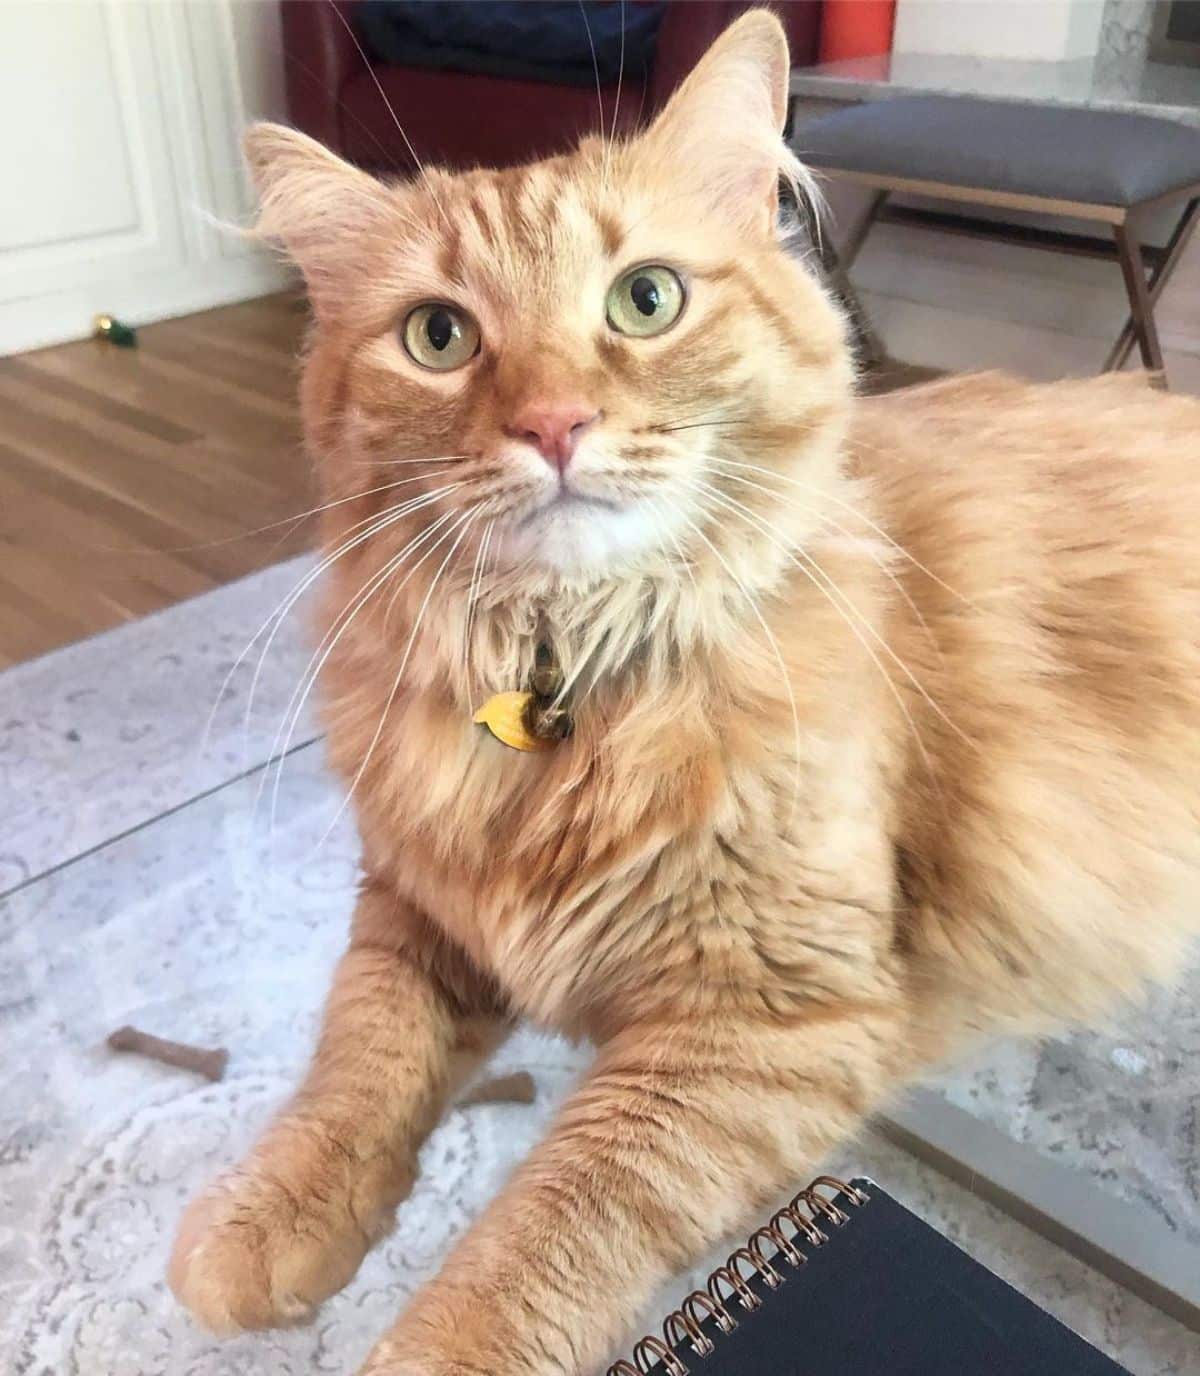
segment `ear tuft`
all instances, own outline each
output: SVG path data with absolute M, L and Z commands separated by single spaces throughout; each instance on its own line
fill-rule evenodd
M 250 126 L 243 139 L 244 152 L 261 202 L 255 230 L 264 237 L 278 240 L 303 272 L 319 313 L 332 268 L 344 255 L 349 240 L 374 228 L 394 208 L 393 195 L 382 183 L 348 163 L 305 134 L 282 125 L 263 122 Z
M 768 10 L 758 8 L 741 16 L 716 39 L 644 136 L 645 143 L 660 163 L 687 169 L 699 198 L 733 217 L 745 229 L 773 232 L 777 208 L 777 187 L 780 174 L 807 188 L 810 178 L 781 139 L 787 112 L 790 65 L 786 36 L 780 20 Z
M 297 150 L 311 144 L 314 148 L 319 147 L 315 142 L 297 131 L 277 123 L 261 121 L 251 125 L 245 130 L 242 141 L 243 151 L 256 188 L 262 196 L 266 190 L 273 165 L 293 156 Z
M 753 112 L 756 116 L 764 113 L 764 105 L 776 133 L 782 133 L 786 119 L 790 70 L 790 57 L 785 29 L 778 16 L 770 10 L 757 9 L 748 12 L 728 27 L 714 42 L 702 60 L 701 66 L 711 61 L 718 76 L 729 83 L 740 81 L 748 98 L 753 100 Z

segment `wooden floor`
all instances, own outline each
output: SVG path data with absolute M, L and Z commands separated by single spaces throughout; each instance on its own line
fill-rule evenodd
M 0 360 L 0 667 L 19 662 L 237 578 L 304 549 L 312 527 L 309 521 L 258 530 L 311 507 L 308 465 L 300 450 L 295 359 L 305 322 L 305 303 L 293 295 L 280 295 L 143 327 L 136 350 L 88 340 Z

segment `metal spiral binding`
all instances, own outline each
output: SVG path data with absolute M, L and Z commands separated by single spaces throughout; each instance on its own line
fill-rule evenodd
M 870 1197 L 857 1187 L 829 1176 L 818 1177 L 755 1233 L 708 1277 L 707 1289 L 694 1291 L 663 1322 L 663 1337 L 648 1335 L 633 1346 L 632 1363 L 623 1359 L 610 1366 L 606 1376 L 646 1376 L 659 1362 L 667 1376 L 690 1376 L 690 1369 L 677 1353 L 687 1346 L 701 1360 L 715 1352 L 715 1344 L 702 1328 L 703 1319 L 711 1319 L 722 1333 L 732 1332 L 738 1325 L 732 1311 L 736 1306 L 749 1313 L 761 1308 L 763 1302 L 747 1282 L 756 1273 L 772 1291 L 786 1282 L 786 1273 L 780 1268 L 781 1257 L 793 1271 L 800 1269 L 809 1258 L 796 1244 L 801 1238 L 810 1250 L 825 1244 L 829 1236 L 817 1223 L 833 1228 L 844 1226 L 850 1217 L 841 1207 L 817 1191 L 825 1187 L 860 1208 Z M 776 1250 L 768 1256 L 764 1249 L 768 1243 Z M 784 1230 L 784 1225 L 791 1226 L 791 1237 Z

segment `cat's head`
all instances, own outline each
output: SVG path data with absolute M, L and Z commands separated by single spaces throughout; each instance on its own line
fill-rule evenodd
M 261 230 L 281 241 L 305 274 L 316 318 L 304 389 L 306 427 L 332 497 L 403 483 L 363 500 L 368 515 L 421 495 L 430 501 L 413 509 L 423 523 L 445 516 L 437 538 L 465 532 L 470 551 L 489 530 L 489 556 L 500 567 L 536 571 L 536 577 L 590 582 L 658 563 L 660 568 L 710 560 L 714 544 L 742 564 L 775 562 L 763 519 L 793 540 L 805 534 L 796 480 L 818 490 L 832 471 L 850 386 L 842 322 L 810 272 L 779 240 L 777 192 L 781 175 L 806 189 L 807 177 L 782 140 L 789 70 L 786 43 L 779 21 L 761 10 L 743 17 L 718 40 L 649 128 L 625 142 L 591 136 L 574 152 L 519 168 L 452 173 L 431 168 L 407 183 L 384 183 L 346 164 L 304 135 L 260 124 L 248 134 L 248 154 L 262 197 Z

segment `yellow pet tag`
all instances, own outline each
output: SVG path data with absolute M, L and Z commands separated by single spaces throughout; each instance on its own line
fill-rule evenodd
M 484 724 L 497 739 L 510 747 L 527 752 L 545 752 L 555 748 L 557 741 L 551 738 L 538 737 L 530 732 L 527 725 L 527 710 L 535 695 L 527 691 L 506 691 L 494 695 L 474 713 L 473 721 L 478 724 Z

